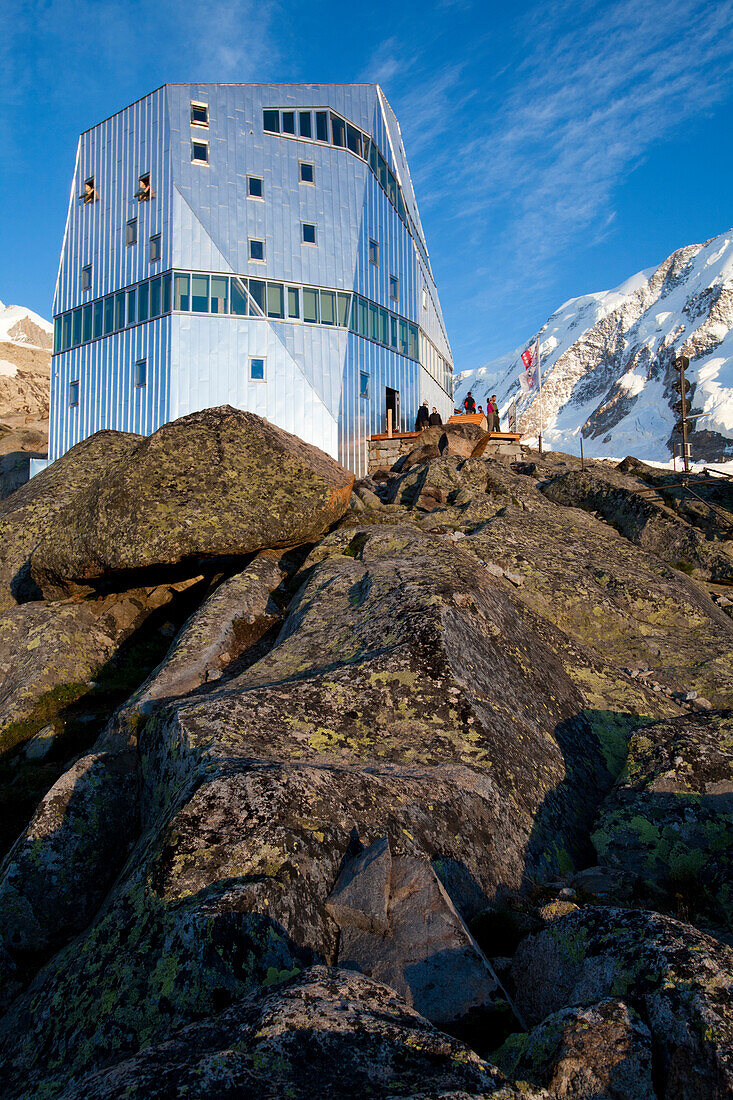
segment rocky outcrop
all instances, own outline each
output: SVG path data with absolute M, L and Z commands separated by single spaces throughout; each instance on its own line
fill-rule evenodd
M 670 909 L 682 906 L 688 914 L 717 925 L 733 927 L 733 823 L 733 713 L 709 715 L 700 714 L 645 726 L 632 736 L 623 776 L 602 809 L 593 838 L 601 864 L 630 875 L 650 903 Z
M 250 555 L 265 549 L 293 547 L 319 539 L 341 516 L 347 507 L 354 477 L 323 452 L 254 415 L 226 406 L 195 413 L 166 425 L 136 445 L 124 462 L 109 470 L 105 479 L 57 512 L 34 553 L 31 568 L 32 577 L 45 596 L 53 599 L 71 592 L 89 592 L 104 581 L 127 587 L 136 571 L 171 568 L 202 559 L 209 561 Z
M 30 557 L 67 507 L 74 511 L 77 502 L 89 493 L 88 508 L 94 508 L 97 489 L 118 463 L 127 460 L 142 437 L 121 432 L 103 431 L 79 443 L 58 460 L 0 503 L 0 610 L 4 610 L 15 603 L 38 598 L 41 594 L 30 575 Z
M 357 974 L 315 966 L 284 987 L 253 996 L 204 1023 L 195 1024 L 113 1068 L 80 1079 L 63 1092 L 63 1100 L 114 1100 L 123 1094 L 131 1100 L 156 1100 L 189 1093 L 203 1100 L 216 1100 L 227 1094 L 249 1100 L 348 1098 L 363 1094 L 374 1098 L 401 1097 L 494 1097 L 498 1100 L 541 1100 L 542 1090 L 515 1090 L 489 1065 L 458 1041 L 438 1031 L 407 1006 L 388 987 Z
M 610 471 L 601 474 L 596 470 L 579 471 L 574 470 L 556 479 L 543 490 L 550 501 L 598 513 L 632 542 L 672 564 L 711 580 L 724 583 L 733 583 L 733 554 L 722 538 L 712 539 L 675 514 L 653 490 Z
M 551 1014 L 530 1033 L 513 1035 L 494 1057 L 494 1062 L 512 1078 L 545 1086 L 553 1098 L 608 1098 L 612 1100 L 656 1100 L 652 1069 L 652 1039 L 648 1028 L 636 1013 L 622 1000 L 610 998 L 588 1007 L 567 1008 Z
M 640 1015 L 650 1032 L 657 1055 L 656 1074 L 663 1096 L 693 1096 L 726 1097 L 733 1088 L 733 955 L 730 948 L 684 924 L 654 913 L 599 907 L 566 915 L 520 945 L 512 965 L 518 1006 L 530 1023 L 540 1022 L 563 1009 L 595 1006 L 601 1025 L 606 1014 L 600 1011 L 600 1001 L 619 996 Z M 594 1030 L 589 1018 L 588 1043 L 593 1043 Z M 603 1043 L 603 1026 L 598 1040 Z

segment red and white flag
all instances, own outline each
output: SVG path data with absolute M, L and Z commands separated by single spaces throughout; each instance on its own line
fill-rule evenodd
M 526 369 L 519 376 L 521 391 L 524 394 L 534 392 L 538 386 L 539 340 L 534 345 L 523 352 L 521 358 Z

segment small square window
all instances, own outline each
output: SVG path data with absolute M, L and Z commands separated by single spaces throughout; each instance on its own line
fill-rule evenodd
M 391 300 L 397 301 L 399 297 L 399 278 L 393 275 L 389 275 L 389 295 Z
M 141 359 L 136 362 L 134 368 L 134 382 L 135 388 L 140 388 L 146 386 L 147 376 L 147 366 L 146 359 Z
M 373 239 L 369 239 L 369 262 L 378 267 L 379 265 L 379 243 Z
M 249 256 L 250 260 L 264 262 L 265 260 L 265 241 L 260 239 L 249 238 Z
M 150 201 L 153 195 L 150 180 L 150 173 L 146 173 L 139 176 L 138 187 L 134 197 L 140 202 Z
M 364 372 L 360 372 L 360 397 L 365 398 L 369 398 L 370 394 L 370 375 Z
M 81 269 L 81 291 L 87 291 L 91 289 L 92 281 L 92 265 L 87 265 Z
M 95 187 L 95 177 L 93 176 L 85 180 L 84 187 L 81 197 L 85 205 L 96 202 L 99 197 Z
M 265 381 L 265 358 L 250 358 L 249 362 L 250 366 L 250 379 L 254 381 Z
M 193 163 L 208 163 L 209 159 L 208 154 L 208 142 L 193 140 L 191 143 L 191 158 Z
M 149 244 L 149 262 L 151 263 L 159 261 L 161 257 L 161 234 L 157 234 L 150 237 Z
M 302 233 L 302 243 L 316 245 L 316 225 L 309 223 L 301 223 Z
M 137 240 L 137 218 L 134 218 L 127 221 L 126 228 L 126 245 L 129 246 L 136 244 Z
M 79 380 L 69 382 L 68 395 L 68 401 L 69 407 L 77 407 L 79 404 Z
M 208 127 L 209 122 L 208 115 L 208 105 L 191 101 L 191 124 L 204 127 Z
M 253 176 L 247 176 L 247 193 L 248 197 L 261 199 L 264 198 L 264 182 L 261 177 Z
M 300 161 L 299 164 L 299 181 L 307 183 L 314 184 L 315 180 L 315 169 L 313 163 Z

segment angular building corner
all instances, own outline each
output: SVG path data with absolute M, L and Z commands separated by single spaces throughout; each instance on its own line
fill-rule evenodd
M 55 460 L 78 441 L 103 428 L 150 434 L 165 422 L 203 408 L 226 404 L 255 412 L 336 457 L 358 475 L 366 473 L 369 436 L 386 431 L 388 409 L 395 429 L 409 430 L 424 399 L 445 417 L 452 412 L 452 358 L 397 120 L 379 85 L 268 84 L 165 85 L 80 136 L 55 296 L 49 460 Z

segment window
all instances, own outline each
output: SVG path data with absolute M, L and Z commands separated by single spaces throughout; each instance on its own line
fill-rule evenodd
M 266 132 L 275 133 L 280 133 L 279 114 L 278 110 L 265 109 L 267 110 L 263 110 L 263 128 Z
M 85 180 L 84 187 L 81 197 L 85 205 L 96 202 L 99 197 L 98 193 L 95 188 L 95 177 L 92 176 Z
M 149 201 L 153 196 L 150 181 L 150 173 L 139 175 L 138 188 L 135 194 L 135 198 L 137 198 L 139 203 Z
M 328 113 L 325 111 L 317 111 L 315 115 L 316 119 L 316 137 L 318 141 L 328 142 Z
M 227 276 L 215 276 L 211 275 L 211 312 L 217 314 L 225 314 L 228 310 L 228 288 L 229 280 Z
M 79 380 L 69 382 L 68 395 L 68 401 L 69 407 L 77 407 L 79 404 Z
M 125 291 L 116 293 L 115 298 L 115 321 L 114 326 L 116 332 L 125 327 Z
M 397 318 L 393 316 L 390 316 L 390 346 L 396 349 L 398 345 L 397 330 Z
M 350 124 L 346 124 L 346 145 L 350 150 L 360 156 L 362 153 L 362 137 L 361 132 Z
M 316 245 L 316 226 L 311 223 L 301 223 L 302 233 L 302 243 L 309 244 Z
M 392 301 L 397 301 L 399 297 L 399 278 L 393 275 L 389 275 L 389 296 Z
M 336 297 L 335 292 L 331 291 L 321 290 L 320 295 L 321 319 L 321 323 L 329 325 L 335 324 L 336 320 Z
M 129 246 L 136 244 L 137 240 L 137 218 L 134 218 L 127 221 L 126 228 L 126 245 Z
M 80 307 L 73 312 L 72 333 L 72 344 L 77 345 L 81 343 L 82 325 L 82 311 Z
M 238 316 L 246 316 L 248 312 L 248 300 L 246 288 L 246 281 L 238 278 L 232 278 L 231 283 L 231 313 Z
M 265 306 L 266 284 L 263 280 L 249 279 L 249 295 L 258 309 L 250 308 L 250 316 L 262 316 L 265 312 Z
M 137 289 L 137 318 L 138 322 L 143 322 L 147 320 L 149 315 L 149 286 L 147 282 L 142 282 Z
M 72 331 L 72 316 L 70 311 L 69 313 L 64 314 L 62 324 L 62 350 L 66 350 L 71 347 Z
M 81 269 L 81 291 L 87 291 L 91 289 L 92 281 L 92 265 L 87 265 Z
M 199 140 L 192 140 L 191 145 L 191 160 L 195 163 L 208 163 L 208 142 Z
M 265 241 L 260 239 L 249 238 L 249 257 L 251 261 L 265 262 Z
M 104 335 L 106 336 L 112 333 L 114 328 L 114 296 L 110 295 L 104 299 Z
M 249 361 L 250 367 L 250 379 L 254 381 L 265 381 L 265 359 L 263 358 L 251 357 Z
M 267 313 L 268 317 L 277 318 L 284 318 L 284 289 L 282 284 L 276 283 L 267 283 Z
M 93 308 L 91 303 L 83 307 L 82 340 L 85 342 L 92 340 L 92 312 Z
M 303 182 L 311 184 L 315 182 L 314 176 L 315 176 L 314 164 L 310 162 L 301 162 L 299 164 L 299 182 Z
M 379 322 L 379 309 L 377 305 L 373 303 L 369 303 L 369 338 L 375 341 L 379 340 L 380 329 Z
M 136 324 L 136 292 L 135 287 L 127 291 L 127 325 Z
M 299 120 L 300 136 L 306 138 L 312 138 L 312 120 L 310 111 L 301 111 L 299 114 Z
M 247 175 L 247 196 L 251 198 L 264 199 L 264 180 L 260 177 Z
M 58 354 L 61 350 L 62 321 L 60 316 L 56 316 L 54 319 L 54 330 L 53 355 Z
M 331 114 L 331 119 L 332 141 L 335 146 L 343 147 L 345 144 L 345 124 L 343 120 L 334 114 Z
M 369 262 L 378 267 L 379 265 L 379 243 L 373 239 L 369 239 Z
M 288 134 L 295 135 L 295 111 L 282 111 L 282 132 Z
M 190 276 L 187 274 L 176 274 L 174 280 L 174 310 L 181 311 L 189 311 Z
M 317 323 L 319 318 L 318 290 L 311 288 L 303 288 L 303 318 L 306 322 Z
M 339 292 L 337 296 L 338 306 L 338 324 L 342 327 L 348 327 L 350 303 L 351 301 L 351 294 Z
M 150 318 L 155 317 L 160 315 L 161 309 L 161 277 L 159 276 L 150 280 Z
M 193 275 L 191 279 L 191 307 L 193 312 L 206 313 L 209 309 L 209 276 L 205 275 Z
M 428 305 L 428 297 L 427 288 L 423 285 L 422 292 L 422 307 L 423 311 L 427 311 Z
M 380 308 L 380 330 L 379 341 L 386 346 L 389 346 L 389 313 L 384 309 Z
M 134 366 L 134 384 L 135 388 L 145 387 L 147 379 L 147 366 L 146 359 L 141 359 L 136 362 Z
M 162 312 L 166 313 L 170 312 L 171 306 L 171 273 L 169 272 L 163 276 L 162 285 Z
M 191 101 L 191 124 L 203 127 L 208 127 L 208 105 L 193 101 Z
M 299 291 L 297 287 L 288 287 L 288 318 L 299 318 Z
M 157 234 L 150 237 L 149 244 L 149 262 L 152 263 L 159 261 L 161 257 L 161 234 Z
M 365 372 L 360 372 L 360 397 L 369 399 L 370 394 L 370 375 Z

